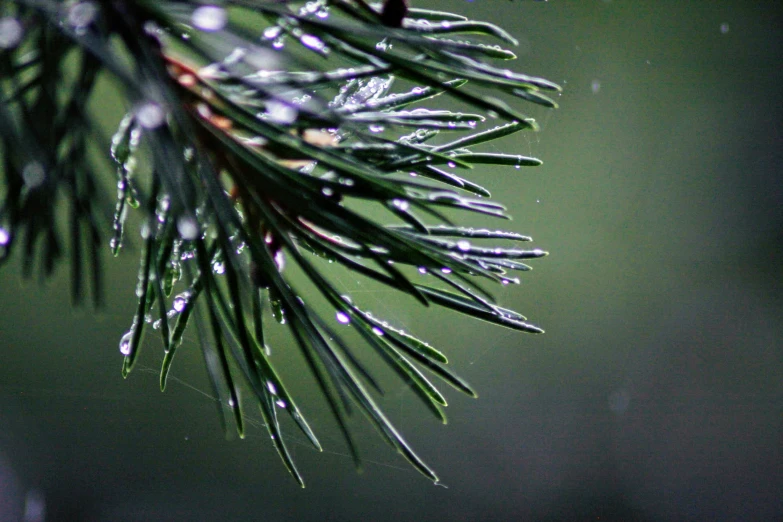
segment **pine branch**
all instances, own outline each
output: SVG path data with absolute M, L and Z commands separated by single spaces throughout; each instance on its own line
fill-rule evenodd
M 283 266 L 293 260 L 340 323 L 349 325 L 443 423 L 446 401 L 430 378 L 434 377 L 473 397 L 477 393 L 449 369 L 443 353 L 376 317 L 338 291 L 313 254 L 417 299 L 424 306 L 437 305 L 501 326 L 532 333 L 543 332 L 516 312 L 500 307 L 479 283 L 518 283 L 508 272 L 530 270 L 524 260 L 542 257 L 547 252 L 502 245 L 532 240 L 515 232 L 462 226 L 450 221 L 456 210 L 506 218 L 504 206 L 490 200 L 488 190 L 455 173 L 478 165 L 537 166 L 538 158 L 475 150 L 485 143 L 521 131 L 537 129 L 533 120 L 489 93 L 555 108 L 556 103 L 544 93 L 560 91 L 554 83 L 493 65 L 492 60 L 513 60 L 515 39 L 497 26 L 448 13 L 413 8 L 394 0 L 376 6 L 360 0 L 273 1 L 229 0 L 213 6 L 193 1 L 114 0 L 98 1 L 11 0 L 0 5 L 0 144 L 1 171 L 0 263 L 20 249 L 26 277 L 36 265 L 48 277 L 68 252 L 74 304 L 81 302 L 87 285 L 97 306 L 102 302 L 101 261 L 106 243 L 114 256 L 122 252 L 128 211 L 136 208 L 144 218 L 136 309 L 129 331 L 120 339 L 124 377 L 134 368 L 149 321 L 160 332 L 165 350 L 160 380 L 162 390 L 187 326 L 194 321 L 214 392 L 221 398 L 220 419 L 229 411 L 240 437 L 244 432 L 242 411 L 258 406 L 282 460 L 300 484 L 304 484 L 287 449 L 278 414 L 287 414 L 318 450 L 321 445 L 273 365 L 265 331 L 268 313 L 289 329 L 359 465 L 359 452 L 345 421 L 355 405 L 387 441 L 424 475 L 437 482 L 437 476 L 415 453 L 375 402 L 381 388 L 323 313 L 295 288 Z M 90 104 L 101 92 L 99 79 L 120 85 L 128 111 L 111 140 L 105 137 Z M 104 168 L 98 153 L 109 153 L 117 176 L 117 200 L 99 190 Z M 384 208 L 393 224 L 384 224 L 354 209 L 359 200 Z M 59 209 L 68 209 L 68 234 L 60 234 Z M 239 386 L 249 386 L 253 396 L 241 403 Z

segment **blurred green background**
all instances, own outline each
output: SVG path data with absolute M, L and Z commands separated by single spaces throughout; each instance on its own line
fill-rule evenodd
M 123 381 L 118 341 L 132 320 L 137 259 L 133 251 L 107 263 L 108 296 L 105 310 L 70 310 L 68 271 L 47 283 L 21 282 L 18 260 L 0 271 L 0 491 L 32 506 L 45 504 L 48 520 L 770 520 L 783 518 L 783 283 L 783 143 L 781 139 L 783 67 L 783 15 L 780 2 L 556 1 L 546 3 L 479 0 L 417 1 L 413 5 L 449 10 L 498 23 L 521 39 L 516 69 L 552 79 L 565 87 L 558 112 L 535 112 L 543 131 L 497 144 L 505 151 L 537 156 L 545 162 L 537 169 L 480 169 L 474 174 L 516 217 L 510 226 L 552 253 L 522 277 L 522 286 L 500 289 L 498 299 L 548 330 L 544 336 L 523 335 L 431 309 L 423 314 L 412 301 L 343 275 L 339 284 L 378 314 L 431 342 L 448 353 L 452 367 L 480 392 L 474 401 L 447 390 L 449 426 L 436 423 L 402 384 L 392 386 L 382 402 L 391 417 L 448 488 L 433 486 L 387 448 L 360 417 L 353 423 L 367 462 L 363 475 L 355 473 L 344 446 L 284 331 L 273 334 L 274 357 L 327 450 L 317 454 L 286 424 L 307 488 L 301 491 L 282 466 L 257 415 L 245 441 L 224 440 L 193 333 L 174 366 L 168 391 L 161 395 L 156 384 L 162 345 L 148 334 L 140 368 Z

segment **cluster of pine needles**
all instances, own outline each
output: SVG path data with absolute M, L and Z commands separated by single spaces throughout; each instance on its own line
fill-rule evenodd
M 498 61 L 513 59 L 515 39 L 497 26 L 453 14 L 410 7 L 402 0 L 370 5 L 363 0 L 226 0 L 212 4 L 189 0 L 6 0 L 0 6 L 0 263 L 19 250 L 26 277 L 36 268 L 47 277 L 65 257 L 71 273 L 73 300 L 80 303 L 88 287 L 96 305 L 102 303 L 102 260 L 106 252 L 119 253 L 126 238 L 126 216 L 137 207 L 141 216 L 140 265 L 136 294 L 139 299 L 130 328 L 120 342 L 125 377 L 132 371 L 150 323 L 160 332 L 165 353 L 159 381 L 162 389 L 187 325 L 194 324 L 225 429 L 229 422 L 244 434 L 243 409 L 258 407 L 276 448 L 290 473 L 303 484 L 285 443 L 278 418 L 285 413 L 318 450 L 321 444 L 273 366 L 264 323 L 272 318 L 288 327 L 358 466 L 360 457 L 346 420 L 358 408 L 387 442 L 419 471 L 436 482 L 437 476 L 414 452 L 376 403 L 381 387 L 336 328 L 347 324 L 444 423 L 445 398 L 431 382 L 432 375 L 472 397 L 475 391 L 447 367 L 447 358 L 437 349 L 377 317 L 337 290 L 320 258 L 412 297 L 425 306 L 436 305 L 522 332 L 542 332 L 518 313 L 498 306 L 479 282 L 506 284 L 518 281 L 508 273 L 528 270 L 527 260 L 547 253 L 517 246 L 531 238 L 510 231 L 466 227 L 452 222 L 458 211 L 506 218 L 504 206 L 492 201 L 488 190 L 455 173 L 479 165 L 537 166 L 537 158 L 475 150 L 492 140 L 537 127 L 534 121 L 491 94 L 555 108 L 544 92 L 560 90 L 554 83 L 497 66 Z M 101 81 L 120 91 L 128 112 L 113 137 L 97 120 L 94 98 L 101 96 Z M 286 263 L 295 265 L 330 310 L 327 316 L 293 286 Z M 117 198 L 103 186 L 115 174 Z M 392 225 L 370 217 L 381 212 Z M 240 388 L 252 391 L 240 402 Z

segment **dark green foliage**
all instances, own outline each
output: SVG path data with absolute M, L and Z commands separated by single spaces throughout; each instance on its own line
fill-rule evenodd
M 68 251 L 74 302 L 81 301 L 87 273 L 96 305 L 101 303 L 101 251 L 120 252 L 129 207 L 143 211 L 141 262 L 136 292 L 139 301 L 131 326 L 120 342 L 126 377 L 136 362 L 148 322 L 156 322 L 166 350 L 160 380 L 162 389 L 187 324 L 195 322 L 213 389 L 243 435 L 242 409 L 256 403 L 287 469 L 304 484 L 285 446 L 278 415 L 285 412 L 319 450 L 321 446 L 273 366 L 264 333 L 265 308 L 291 331 L 358 464 L 358 452 L 345 423 L 354 403 L 392 446 L 429 479 L 438 480 L 387 419 L 372 397 L 381 388 L 318 308 L 304 301 L 283 272 L 284 258 L 297 264 L 341 323 L 349 324 L 443 422 L 445 400 L 422 369 L 472 397 L 473 389 L 448 369 L 443 353 L 375 317 L 338 292 L 313 254 L 411 296 L 425 306 L 435 304 L 515 330 L 542 332 L 518 313 L 498 306 L 478 282 L 516 283 L 506 272 L 530 269 L 522 260 L 540 257 L 546 252 L 506 246 L 482 246 L 482 241 L 524 242 L 531 239 L 513 232 L 460 227 L 449 220 L 456 210 L 505 218 L 504 207 L 490 200 L 488 190 L 454 173 L 480 164 L 536 166 L 537 158 L 472 150 L 486 142 L 536 126 L 534 121 L 488 93 L 492 91 L 552 108 L 556 104 L 541 92 L 560 90 L 554 83 L 489 64 L 514 58 L 513 52 L 489 40 L 513 45 L 516 41 L 499 27 L 448 13 L 409 8 L 402 1 L 370 6 L 361 0 L 284 1 L 232 0 L 215 7 L 191 1 L 58 2 L 43 0 L 12 0 L 0 4 L 0 154 L 3 176 L 0 213 L 0 259 L 21 248 L 27 274 L 37 264 L 46 276 Z M 120 86 L 129 111 L 112 140 L 105 137 L 89 105 L 100 76 Z M 106 168 L 99 155 L 110 150 L 119 190 L 114 204 L 97 188 Z M 378 204 L 396 224 L 382 224 L 354 209 L 356 200 Z M 59 234 L 59 211 L 68 211 L 68 234 Z M 241 405 L 238 388 L 243 381 L 253 392 Z M 479 36 L 471 42 L 453 37 L 461 32 Z M 437 110 L 423 107 L 436 96 Z M 445 132 L 456 137 L 437 141 Z

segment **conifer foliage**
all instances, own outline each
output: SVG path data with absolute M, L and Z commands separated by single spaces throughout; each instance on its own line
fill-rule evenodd
M 497 305 L 483 283 L 515 284 L 514 272 L 530 270 L 525 260 L 546 256 L 545 251 L 520 247 L 531 239 L 516 232 L 465 226 L 461 216 L 476 213 L 505 218 L 505 207 L 491 200 L 488 190 L 460 175 L 478 165 L 533 167 L 539 159 L 482 149 L 484 143 L 537 126 L 516 108 L 523 101 L 555 108 L 547 93 L 560 91 L 554 83 L 498 66 L 514 57 L 515 38 L 497 26 L 450 13 L 415 8 L 401 0 L 370 4 L 362 0 L 232 0 L 210 3 L 187 0 L 6 0 L 0 4 L 0 263 L 18 250 L 26 277 L 37 269 L 46 277 L 64 260 L 70 271 L 74 303 L 82 302 L 86 287 L 100 306 L 103 284 L 101 265 L 106 252 L 117 256 L 128 241 L 141 251 L 136 294 L 138 301 L 129 330 L 120 340 L 124 377 L 134 369 L 146 330 L 158 330 L 165 352 L 159 381 L 162 389 L 187 327 L 196 330 L 224 425 L 245 433 L 243 410 L 258 408 L 287 470 L 303 485 L 280 429 L 286 415 L 319 450 L 322 446 L 277 372 L 266 330 L 272 320 L 285 325 L 319 388 L 358 466 L 361 458 L 348 429 L 348 416 L 360 410 L 386 441 L 423 474 L 436 482 L 436 475 L 409 446 L 378 405 L 381 386 L 362 361 L 367 350 L 383 360 L 443 423 L 446 401 L 432 381 L 434 377 L 473 397 L 473 389 L 449 369 L 444 353 L 368 312 L 361 301 L 341 294 L 330 279 L 335 268 L 410 295 L 412 305 L 444 307 L 488 322 L 526 332 L 542 332 L 518 313 Z M 98 123 L 96 98 L 106 96 L 107 86 L 121 94 L 127 113 L 113 134 Z M 305 277 L 292 283 L 291 264 Z M 141 221 L 140 227 L 127 217 L 134 208 Z M 361 342 L 344 340 L 346 328 Z M 113 175 L 117 194 L 105 188 Z

